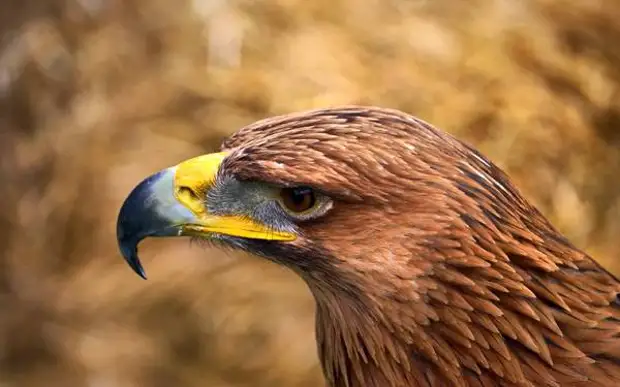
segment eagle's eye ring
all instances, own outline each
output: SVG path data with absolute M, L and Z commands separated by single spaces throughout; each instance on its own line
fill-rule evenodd
M 280 191 L 280 200 L 285 209 L 294 214 L 301 214 L 313 209 L 317 203 L 317 198 L 313 189 L 308 187 L 300 186 L 301 187 L 282 188 Z

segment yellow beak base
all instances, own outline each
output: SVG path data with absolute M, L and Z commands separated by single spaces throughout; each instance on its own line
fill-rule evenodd
M 208 237 L 217 234 L 243 238 L 276 241 L 291 241 L 296 239 L 296 234 L 275 230 L 248 217 L 231 215 L 221 216 L 207 213 L 206 194 L 215 182 L 220 166 L 227 154 L 223 152 L 201 156 L 185 161 L 174 167 L 163 170 L 147 178 L 137 185 L 125 200 L 119 214 L 117 222 L 117 237 L 121 253 L 132 268 L 142 277 L 146 278 L 137 254 L 137 246 L 142 239 L 152 236 L 158 237 L 175 236 L 195 236 Z
M 217 216 L 209 215 L 206 210 L 205 194 L 215 182 L 219 168 L 227 153 L 223 152 L 200 156 L 184 161 L 175 167 L 174 186 L 174 194 L 178 201 L 195 215 L 196 223 L 187 224 L 182 227 L 182 234 L 200 235 L 215 233 L 232 236 L 255 239 L 290 241 L 296 239 L 293 234 L 277 231 L 256 222 L 246 217 L 236 216 Z

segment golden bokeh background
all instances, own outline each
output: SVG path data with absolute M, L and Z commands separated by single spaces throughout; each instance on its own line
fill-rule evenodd
M 195 155 L 216 150 L 221 140 L 242 126 L 267 116 L 339 104 L 373 104 L 408 111 L 475 145 L 511 175 L 517 185 L 570 239 L 613 271 L 620 274 L 620 2 L 613 0 L 2 0 L 0 20 L 0 385 L 61 387 L 192 386 L 323 386 L 314 343 L 313 301 L 301 280 L 287 270 L 253 257 L 226 254 L 180 240 L 146 240 L 141 252 L 150 280 L 144 282 L 132 273 L 116 250 L 115 231 L 116 212 L 132 187 L 146 175 Z

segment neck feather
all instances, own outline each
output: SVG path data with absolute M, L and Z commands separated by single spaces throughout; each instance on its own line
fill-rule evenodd
M 450 373 L 450 367 L 456 366 L 443 361 L 438 357 L 431 339 L 420 324 L 425 321 L 413 322 L 412 318 L 419 319 L 424 315 L 422 303 L 410 302 L 410 312 L 401 309 L 401 320 L 397 323 L 387 318 L 386 311 L 381 309 L 373 300 L 356 297 L 338 297 L 318 291 L 314 291 L 317 302 L 316 331 L 319 354 L 327 382 L 330 387 L 374 387 L 427 386 L 429 380 L 435 380 L 438 385 L 459 385 L 459 380 L 450 376 L 455 376 L 457 369 Z M 404 327 L 401 321 L 408 321 L 413 324 Z M 443 371 L 439 370 L 438 365 L 444 366 Z
M 572 268 L 559 269 L 553 272 L 525 271 L 498 261 L 495 272 L 486 266 L 458 268 L 440 264 L 435 266 L 431 275 L 422 276 L 407 283 L 416 290 L 405 294 L 386 291 L 387 285 L 379 292 L 358 292 L 352 287 L 346 291 L 310 286 L 317 302 L 316 329 L 319 354 L 329 387 L 415 387 L 499 385 L 514 387 L 576 385 L 590 386 L 616 385 L 620 380 L 618 333 L 620 329 L 620 304 L 615 296 L 620 292 L 619 282 L 579 252 L 567 250 L 565 256 L 573 252 Z M 580 276 L 569 276 L 567 271 L 578 272 Z M 360 277 L 357 282 L 364 288 L 364 280 Z

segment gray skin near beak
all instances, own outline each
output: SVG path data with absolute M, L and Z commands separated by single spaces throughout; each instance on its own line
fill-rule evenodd
M 169 168 L 154 174 L 144 180 L 135 187 L 123 203 L 118 216 L 117 225 L 117 239 L 120 250 L 124 258 L 131 268 L 141 277 L 146 280 L 146 274 L 140 262 L 138 255 L 138 243 L 147 237 L 156 237 L 177 236 L 181 235 L 183 224 L 190 224 L 196 221 L 195 215 L 187 208 L 178 202 L 174 194 L 174 180 L 175 168 Z

